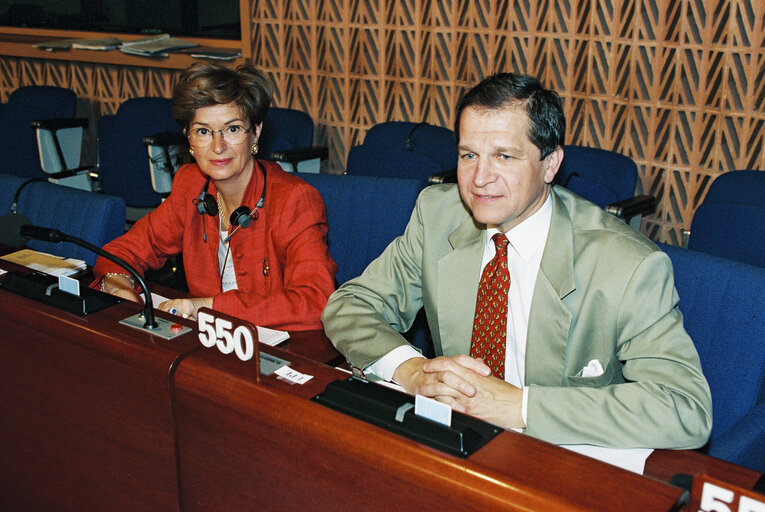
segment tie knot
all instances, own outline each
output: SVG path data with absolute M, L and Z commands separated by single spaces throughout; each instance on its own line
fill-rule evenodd
M 495 245 L 496 250 L 498 254 L 506 253 L 509 242 L 507 238 L 504 233 L 498 233 L 493 235 L 492 239 Z

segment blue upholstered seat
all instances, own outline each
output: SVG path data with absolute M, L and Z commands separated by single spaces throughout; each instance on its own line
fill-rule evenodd
M 329 229 L 328 242 L 331 255 L 339 267 L 336 278 L 338 284 L 360 275 L 369 263 L 383 252 L 392 240 L 403 233 L 423 184 L 414 180 L 344 175 L 299 173 L 299 176 L 316 188 L 324 200 L 327 210 Z
M 282 167 L 291 172 L 302 172 L 319 173 L 321 160 L 328 158 L 328 148 L 324 146 L 313 146 L 314 128 L 314 121 L 308 113 L 292 108 L 271 107 L 264 121 L 260 137 L 258 141 L 259 147 L 258 157 L 278 162 Z
M 418 180 L 426 184 L 433 174 L 453 171 L 457 165 L 457 150 L 455 134 L 452 130 L 426 123 L 390 121 L 377 124 L 369 129 L 362 144 L 351 148 L 347 157 L 346 173 L 350 175 L 402 178 Z
M 632 217 L 636 217 L 636 228 L 640 220 L 639 216 L 651 213 L 655 208 L 655 198 L 648 196 L 633 197 L 638 179 L 637 165 L 631 158 L 616 152 L 596 148 L 567 144 L 564 148 L 564 157 L 556 177 L 556 182 L 582 197 L 592 202 L 629 222 Z
M 684 324 L 699 353 L 703 370 L 711 389 L 713 405 L 713 426 L 710 441 L 703 451 L 713 456 L 761 471 L 765 471 L 765 307 L 765 269 L 691 250 L 660 244 L 672 261 L 675 275 L 675 283 L 680 299 L 679 307 L 684 316 Z
M 100 188 L 106 194 L 122 197 L 129 207 L 153 207 L 158 205 L 163 197 L 153 189 L 149 161 L 146 148 L 143 142 L 144 137 L 161 133 L 181 133 L 181 127 L 172 115 L 172 100 L 165 98 L 146 97 L 128 99 L 121 104 L 116 114 L 103 116 L 98 120 L 98 171 Z
M 415 205 L 417 197 L 424 184 L 420 181 L 404 179 L 362 176 L 303 173 L 299 175 L 319 191 L 326 205 L 329 229 L 328 240 L 329 250 L 338 267 L 336 282 L 340 284 L 360 275 L 371 261 L 378 257 L 394 239 L 403 234 Z M 416 318 L 411 329 L 405 335 L 409 341 L 426 355 L 432 355 L 432 347 L 423 308 Z
M 77 99 L 76 94 L 70 89 L 51 86 L 28 86 L 18 88 L 11 93 L 7 102 L 0 105 L 0 140 L 0 172 L 24 177 L 48 179 L 41 167 L 35 130 L 32 126 L 33 121 L 64 118 L 74 118 Z
M 27 218 L 33 225 L 57 229 L 64 233 L 84 240 L 100 247 L 125 232 L 126 209 L 124 200 L 117 197 L 81 190 L 41 181 L 35 181 L 25 186 L 18 195 L 17 212 Z M 26 244 L 28 248 L 64 257 L 84 260 L 89 265 L 94 265 L 98 255 L 76 245 L 67 242 L 57 244 L 35 240 L 31 240 Z M 11 202 L 16 191 L 27 179 L 0 173 L 0 215 L 10 214 Z
M 740 170 L 723 173 L 712 183 L 704 200 L 694 213 L 687 248 L 759 266 L 765 268 L 765 171 L 747 170 Z

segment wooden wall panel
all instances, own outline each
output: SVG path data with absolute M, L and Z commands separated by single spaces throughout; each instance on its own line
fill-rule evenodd
M 289 76 L 300 77 L 299 94 L 291 90 L 287 103 L 310 111 L 324 131 L 334 168 L 342 168 L 349 147 L 360 142 L 369 126 L 385 120 L 422 120 L 452 128 L 455 104 L 465 88 L 496 71 L 515 71 L 534 75 L 561 93 L 568 122 L 567 142 L 616 150 L 636 159 L 640 172 L 639 191 L 659 195 L 659 211 L 644 221 L 643 230 L 654 239 L 678 244 L 709 184 L 720 173 L 741 168 L 765 168 L 763 125 L 765 121 L 765 6 L 756 0 L 507 0 L 492 1 L 332 0 L 267 0 L 253 9 L 253 34 L 258 34 L 252 61 L 286 84 Z M 297 34 L 289 42 L 280 36 L 277 12 L 299 12 L 287 22 Z
M 317 122 L 316 142 L 330 145 L 330 169 L 341 170 L 350 147 L 360 142 L 369 127 L 384 120 L 414 120 L 452 127 L 456 102 L 466 87 L 496 71 L 514 71 L 534 75 L 561 94 L 568 123 L 566 142 L 616 150 L 636 159 L 640 172 L 639 190 L 659 196 L 658 212 L 644 220 L 642 231 L 657 240 L 678 244 L 709 184 L 720 173 L 736 169 L 765 167 L 765 2 L 752 0 L 254 0 L 250 2 L 252 62 L 273 78 L 277 91 L 275 105 L 305 109 Z M 113 112 L 123 100 L 136 95 L 169 96 L 178 71 L 0 57 L 0 101 L 18 86 L 36 83 L 70 85 L 81 99 L 80 115 L 90 117 L 94 128 L 98 115 Z

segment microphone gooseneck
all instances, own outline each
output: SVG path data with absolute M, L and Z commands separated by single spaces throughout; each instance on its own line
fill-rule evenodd
M 144 280 L 136 270 L 130 265 L 119 257 L 108 252 L 99 247 L 79 238 L 63 233 L 56 229 L 42 227 L 26 224 L 21 226 L 20 231 L 20 235 L 26 238 L 35 239 L 53 243 L 68 242 L 73 243 L 91 251 L 115 263 L 129 272 L 135 281 L 138 282 L 142 289 L 145 301 L 144 315 L 145 319 L 144 328 L 149 329 L 159 328 L 154 316 L 153 305 L 151 295 Z

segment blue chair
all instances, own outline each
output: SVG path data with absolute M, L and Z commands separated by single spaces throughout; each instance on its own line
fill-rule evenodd
M 7 102 L 0 105 L 0 131 L 3 135 L 0 139 L 0 154 L 4 156 L 0 160 L 0 172 L 30 178 L 48 179 L 48 175 L 42 169 L 37 147 L 36 133 L 31 124 L 35 121 L 66 118 L 74 119 L 77 99 L 76 94 L 70 89 L 51 86 L 25 86 L 14 90 L 10 95 Z
M 702 450 L 709 455 L 751 468 L 761 472 L 765 471 L 765 308 L 765 269 L 695 251 L 664 244 L 658 244 L 672 259 L 675 277 L 675 285 L 680 297 L 679 307 L 684 317 L 684 326 L 693 340 L 699 354 L 703 370 L 711 389 L 713 408 L 713 427 L 709 442 Z
M 644 195 L 634 196 L 638 178 L 637 166 L 631 158 L 616 152 L 596 148 L 574 145 L 565 145 L 563 161 L 556 177 L 556 182 L 580 196 L 598 205 L 634 226 L 639 227 L 640 216 L 652 213 L 657 205 L 654 196 Z
M 129 99 L 122 103 L 115 114 L 103 116 L 99 119 L 98 132 L 98 182 L 101 190 L 106 194 L 122 197 L 128 207 L 143 208 L 154 208 L 162 201 L 162 195 L 154 190 L 149 159 L 144 144 L 145 137 L 161 133 L 169 133 L 181 137 L 181 127 L 172 114 L 172 102 L 169 98 L 147 97 Z
M 301 177 L 319 191 L 326 205 L 329 229 L 328 238 L 329 250 L 338 267 L 336 280 L 339 285 L 361 274 L 372 261 L 379 256 L 394 239 L 403 234 L 423 185 L 421 181 L 403 179 L 345 175 L 299 173 Z M 423 308 L 418 315 L 409 331 L 405 335 L 410 342 L 427 356 L 431 356 L 433 352 Z
M 328 242 L 331 255 L 338 265 L 336 280 L 338 284 L 360 275 L 371 261 L 381 254 L 392 240 L 403 233 L 412 213 L 418 195 L 422 187 L 420 182 L 413 180 L 344 175 L 299 173 L 300 177 L 317 189 L 324 200 L 327 211 L 329 229 Z
M 694 213 L 687 248 L 758 266 L 765 267 L 765 171 L 753 170 L 737 170 L 722 174 L 713 181 L 704 200 Z
M 124 199 L 50 183 L 43 181 L 32 181 L 23 187 L 19 193 L 16 212 L 27 219 L 32 225 L 57 229 L 62 232 L 84 240 L 100 247 L 125 232 L 126 209 Z M 95 265 L 97 255 L 83 248 L 67 242 L 58 244 L 33 240 L 29 240 L 25 246 L 31 249 L 59 256 L 84 260 L 89 265 Z M 14 197 L 22 184 L 28 181 L 24 178 L 0 173 L 0 215 L 11 214 L 11 208 Z
M 264 159 L 278 162 L 287 172 L 319 173 L 322 160 L 327 160 L 329 152 L 327 146 L 313 146 L 314 124 L 309 114 L 299 110 L 287 108 L 271 107 L 264 121 L 259 141 L 259 156 Z
M 355 146 L 349 151 L 345 172 L 350 175 L 400 178 L 420 180 L 424 184 L 448 181 L 453 181 L 452 174 L 456 177 L 457 153 L 456 137 L 452 130 L 422 122 L 389 121 L 372 126 L 365 136 L 362 144 Z

